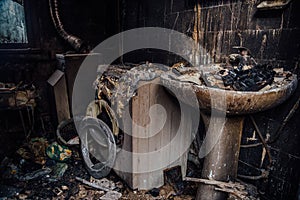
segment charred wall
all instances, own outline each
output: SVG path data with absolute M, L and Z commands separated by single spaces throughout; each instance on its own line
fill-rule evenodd
M 200 43 L 216 61 L 221 61 L 224 56 L 231 52 L 231 46 L 242 45 L 248 47 L 256 59 L 262 62 L 269 62 L 273 64 L 282 66 L 300 75 L 298 67 L 300 59 L 299 50 L 300 41 L 299 36 L 299 16 L 300 2 L 296 0 L 292 1 L 285 9 L 260 12 L 255 8 L 259 0 L 216 0 L 212 1 L 178 0 L 123 0 L 120 6 L 114 1 L 99 1 L 95 0 L 79 1 L 66 0 L 60 1 L 61 17 L 67 31 L 81 38 L 93 47 L 106 38 L 121 30 L 150 26 L 170 28 L 192 36 L 194 31 L 195 23 L 195 5 L 199 4 L 199 24 L 197 28 Z M 62 53 L 73 50 L 57 34 L 52 24 L 47 0 L 34 1 L 28 0 L 32 24 L 28 32 L 31 50 L 14 47 L 0 50 L 0 82 L 17 82 L 21 81 L 34 82 L 41 97 L 38 106 L 41 113 L 49 113 L 49 102 L 47 98 L 47 85 L 46 81 L 55 69 L 57 65 L 55 58 L 55 53 Z M 300 114 L 298 109 L 286 125 L 276 141 L 270 145 L 272 157 L 274 161 L 268 179 L 252 182 L 258 186 L 263 194 L 264 199 L 296 199 L 296 193 L 299 186 L 300 168 L 300 125 L 299 120 Z M 272 110 L 254 115 L 255 119 L 265 137 L 267 133 L 274 137 L 275 130 L 281 126 L 283 120 L 300 96 L 300 86 L 287 102 Z M 124 57 L 124 61 L 133 62 L 148 61 L 172 64 L 181 58 L 163 52 L 149 49 L 142 51 L 135 52 Z M 239 173 L 258 175 L 254 167 L 259 167 L 262 154 L 261 146 L 249 149 L 242 149 L 240 159 L 250 165 L 240 164 Z M 251 137 L 254 129 L 251 123 L 247 119 L 242 142 L 246 142 L 247 137 Z M 0 151 L 0 158 L 3 154 L 3 147 Z M 122 20 L 117 18 L 122 13 Z M 268 164 L 264 161 L 263 168 Z M 121 13 L 117 9 L 122 9 Z
M 12 82 L 17 83 L 21 81 L 38 82 L 45 82 L 49 77 L 57 65 L 56 61 L 55 54 L 60 53 L 75 53 L 71 46 L 61 39 L 57 33 L 51 20 L 49 9 L 48 0 L 36 1 L 29 0 L 25 7 L 25 14 L 28 19 L 30 32 L 27 35 L 32 39 L 25 47 L 12 44 L 8 47 L 0 45 L 0 81 L 5 82 Z M 106 38 L 118 32 L 119 23 L 118 22 L 118 4 L 114 1 L 101 1 L 89 0 L 84 2 L 67 0 L 59 3 L 59 10 L 62 22 L 66 31 L 80 38 L 91 48 L 93 48 Z
M 123 30 L 147 26 L 162 27 L 176 30 L 192 37 L 195 25 L 195 12 L 198 12 L 199 23 L 196 27 L 200 43 L 216 62 L 222 61 L 225 56 L 232 52 L 232 46 L 242 45 L 248 47 L 256 59 L 261 63 L 269 63 L 283 67 L 299 75 L 300 48 L 299 27 L 299 17 L 300 1 L 292 1 L 285 9 L 259 11 L 256 7 L 260 0 L 216 0 L 212 1 L 202 0 L 167 0 L 163 1 L 155 0 L 123 0 L 123 22 L 122 26 Z M 251 182 L 257 185 L 264 199 L 296 199 L 296 195 L 299 185 L 300 169 L 300 125 L 299 121 L 300 113 L 298 109 L 290 119 L 276 140 L 270 145 L 273 162 L 268 179 Z M 268 134 L 275 139 L 275 133 L 296 102 L 300 95 L 300 86 L 288 101 L 278 107 L 268 111 L 253 115 L 264 137 Z M 241 149 L 240 160 L 246 163 L 239 163 L 239 174 L 256 175 L 260 173 L 254 168 L 260 168 L 262 153 L 262 146 L 251 148 Z M 176 58 L 163 52 L 149 49 L 137 52 L 139 56 L 129 54 L 124 57 L 124 62 L 138 62 L 146 60 L 168 64 L 172 64 L 181 58 Z M 248 138 L 252 136 L 254 128 L 250 120 L 246 120 L 242 143 L 246 143 Z M 261 168 L 266 168 L 267 164 L 266 158 Z M 199 2 L 199 10 L 194 8 Z
M 45 134 L 39 125 L 41 121 L 39 116 L 46 116 L 47 121 L 50 117 L 51 102 L 49 101 L 47 80 L 55 70 L 58 64 L 56 59 L 55 54 L 60 53 L 75 53 L 71 46 L 58 36 L 51 19 L 49 9 L 48 0 L 43 0 L 37 1 L 31 0 L 25 1 L 25 14 L 28 24 L 28 29 L 27 31 L 29 43 L 22 45 L 15 44 L 5 45 L 0 44 L 0 82 L 10 82 L 18 84 L 19 82 L 28 83 L 33 83 L 37 90 L 39 97 L 37 100 L 36 115 L 36 134 Z M 111 0 L 99 1 L 95 0 L 81 1 L 65 0 L 67 1 L 59 1 L 59 10 L 64 27 L 68 33 L 78 36 L 87 44 L 92 48 L 102 41 L 106 38 L 118 32 L 118 27 L 120 23 L 118 21 L 118 8 L 117 1 L 109 1 Z M 13 148 L 18 148 L 17 142 L 23 140 L 24 136 L 21 122 L 19 117 L 18 112 L 10 112 L 1 111 L 0 124 L 0 134 L 1 138 L 0 147 L 0 161 L 9 152 L 14 152 Z M 13 130 L 7 130 L 9 126 Z

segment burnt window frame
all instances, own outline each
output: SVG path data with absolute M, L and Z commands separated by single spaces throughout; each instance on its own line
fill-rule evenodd
M 33 0 L 24 0 L 24 10 L 25 22 L 27 38 L 27 43 L 0 43 L 0 50 L 17 49 L 23 49 L 38 48 L 40 47 L 40 43 L 38 33 L 38 21 L 37 19 L 38 17 L 36 13 L 36 6 L 39 4 Z

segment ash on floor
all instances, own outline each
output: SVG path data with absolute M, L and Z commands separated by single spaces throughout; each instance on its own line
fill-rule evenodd
M 147 191 L 133 191 L 112 171 L 109 175 L 102 180 L 93 179 L 88 173 L 84 167 L 84 163 L 79 152 L 79 147 L 68 147 L 72 153 L 70 158 L 63 162 L 48 158 L 44 153 L 34 156 L 34 152 L 30 148 L 26 149 L 27 145 L 22 145 L 12 158 L 5 157 L 1 163 L 0 174 L 1 178 L 0 183 L 0 199 L 86 199 L 130 199 L 135 200 L 150 199 L 194 199 L 196 194 L 197 186 L 195 183 L 190 183 L 182 181 L 179 168 L 172 169 L 166 172 L 165 177 L 166 182 L 164 186 Z M 101 183 L 105 182 L 112 187 L 106 191 L 94 188 L 76 179 L 76 176 L 93 184 Z M 44 141 L 44 143 L 39 143 L 39 148 L 44 145 L 49 144 L 43 139 L 34 138 L 34 141 Z M 20 148 L 27 151 L 20 154 Z M 190 170 L 194 170 L 196 167 L 190 167 Z

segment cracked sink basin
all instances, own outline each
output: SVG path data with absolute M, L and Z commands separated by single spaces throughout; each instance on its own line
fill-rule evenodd
M 282 103 L 292 95 L 297 86 L 297 75 L 292 75 L 288 80 L 284 81 L 273 89 L 266 89 L 265 91 L 251 92 L 237 91 L 208 87 L 204 85 L 200 85 L 176 79 L 176 77 L 171 71 L 161 75 L 161 83 L 170 91 L 176 91 L 176 96 L 178 100 L 201 110 L 201 114 L 206 130 L 206 135 L 199 152 L 199 157 L 205 157 L 201 177 L 226 182 L 237 179 L 237 173 L 241 138 L 243 129 L 244 115 L 263 111 L 277 106 Z M 215 186 L 201 184 L 198 189 L 197 195 L 196 199 L 207 200 L 222 200 L 227 198 L 226 193 L 215 190 Z M 201 152 L 202 146 L 205 152 L 202 156 Z M 215 111 L 221 111 L 220 114 L 213 114 Z M 217 123 L 221 121 L 221 126 Z M 194 101 L 198 101 L 196 105 Z
M 229 115 L 238 115 L 245 114 L 254 113 L 266 110 L 275 107 L 283 102 L 290 97 L 295 90 L 297 86 L 297 75 L 292 75 L 289 79 L 289 81 L 284 81 L 282 85 L 276 88 L 263 91 L 251 92 L 253 91 L 242 91 L 226 90 L 218 88 L 209 87 L 204 85 L 198 85 L 190 83 L 184 82 L 179 81 L 170 77 L 169 74 L 166 74 L 161 76 L 161 81 L 163 85 L 172 90 L 176 91 L 182 95 L 176 95 L 182 99 L 178 99 L 188 104 L 191 104 L 191 99 L 190 97 L 196 94 L 199 103 L 199 107 L 207 111 L 211 111 L 211 109 L 219 110 L 224 111 Z M 212 102 L 212 97 L 214 98 Z
M 200 108 L 211 110 L 212 108 L 211 99 L 211 95 L 218 99 L 218 96 L 225 96 L 226 106 L 226 113 L 231 115 L 234 114 L 246 114 L 258 112 L 270 109 L 282 103 L 291 96 L 291 95 L 295 90 L 297 86 L 297 78 L 294 74 L 290 79 L 292 80 L 284 83 L 282 86 L 272 89 L 261 92 L 260 91 L 254 92 L 250 92 L 226 90 L 215 88 L 210 88 L 206 86 L 202 86 L 194 85 L 192 87 L 197 96 L 198 100 L 199 100 Z M 218 102 L 215 103 L 215 109 L 218 109 Z

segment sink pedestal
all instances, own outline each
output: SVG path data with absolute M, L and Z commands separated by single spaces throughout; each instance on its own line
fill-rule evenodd
M 206 179 L 211 178 L 215 180 L 228 182 L 230 180 L 234 180 L 237 175 L 239 153 L 242 133 L 244 118 L 243 116 L 227 116 L 224 127 L 222 133 L 213 133 L 211 140 L 215 140 L 219 137 L 217 143 L 205 158 L 204 163 L 202 174 L 202 177 Z M 196 200 L 217 200 L 226 199 L 227 193 L 216 191 L 214 186 L 202 184 L 198 188 Z M 206 130 L 208 126 L 211 119 L 210 116 L 201 112 L 201 116 L 204 122 Z
M 238 162 L 241 138 L 244 119 L 243 115 L 260 112 L 268 109 L 273 108 L 282 103 L 292 95 L 298 85 L 297 76 L 293 74 L 278 87 L 264 91 L 249 91 L 245 92 L 241 91 L 225 90 L 218 88 L 208 87 L 204 85 L 191 84 L 172 78 L 172 71 L 161 76 L 162 84 L 170 90 L 178 93 L 179 100 L 198 109 L 199 108 L 208 112 L 215 111 L 226 112 L 227 115 L 224 122 L 224 115 L 220 114 L 220 119 L 217 115 L 210 116 L 201 112 L 201 115 L 205 124 L 205 128 L 214 127 L 207 132 L 207 140 L 204 147 L 208 153 L 206 156 L 202 154 L 200 149 L 201 156 L 205 157 L 203 169 L 202 176 L 204 179 L 210 178 L 215 180 L 227 182 L 230 180 L 234 181 L 237 175 Z M 227 194 L 216 190 L 214 186 L 201 184 L 198 190 L 196 200 L 221 200 L 226 199 Z M 195 106 L 191 103 L 195 94 L 196 94 L 199 105 Z M 214 123 L 220 121 L 223 123 L 223 128 L 217 128 L 221 124 Z

